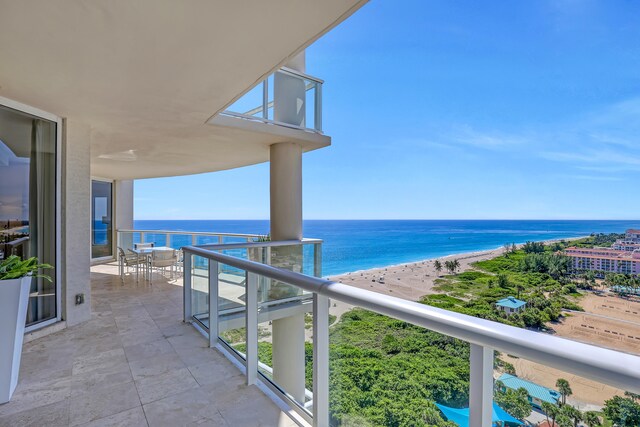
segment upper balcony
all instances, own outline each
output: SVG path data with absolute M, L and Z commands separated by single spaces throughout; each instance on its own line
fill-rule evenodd
M 289 68 L 283 67 L 257 85 L 222 112 L 218 117 L 231 117 L 308 132 L 322 134 L 322 92 L 323 80 Z M 209 122 L 216 123 L 216 118 Z

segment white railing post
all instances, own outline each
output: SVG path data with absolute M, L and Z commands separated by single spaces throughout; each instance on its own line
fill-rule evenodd
M 258 312 L 257 293 L 259 276 L 253 273 L 247 272 L 246 289 L 245 323 L 246 335 L 246 367 L 247 385 L 252 385 L 256 383 L 258 370 Z
M 322 84 L 316 82 L 315 86 L 316 88 L 315 98 L 314 113 L 315 117 L 314 118 L 315 123 L 314 124 L 315 130 L 322 132 Z
M 494 349 L 475 344 L 470 344 L 470 381 L 469 392 L 470 400 L 469 427 L 492 427 L 493 398 L 493 381 Z
M 165 242 L 166 243 L 165 246 L 169 247 L 173 247 L 171 245 L 171 239 L 172 235 L 170 233 L 166 233 Z
M 224 237 L 223 235 L 219 235 L 218 238 L 218 244 L 223 244 L 224 242 Z
M 185 252 L 183 262 L 183 300 L 184 322 L 191 323 L 192 317 L 191 297 L 192 277 L 192 254 L 188 252 Z
M 197 236 L 196 234 L 192 234 L 192 240 L 191 238 L 192 246 L 196 246 L 197 244 Z
M 329 427 L 329 309 L 330 301 L 327 297 L 314 293 L 313 296 L 313 423 L 314 427 Z
M 317 243 L 315 244 L 314 245 L 314 273 L 315 277 L 322 277 L 322 244 L 318 243 Z
M 268 119 L 268 78 L 263 81 L 263 91 L 262 110 L 262 115 L 263 119 Z
M 140 232 L 140 243 L 145 243 L 145 234 L 144 232 Z
M 208 270 L 209 278 L 208 282 L 209 300 L 209 346 L 214 347 L 217 343 L 219 334 L 218 325 L 218 288 L 219 266 L 219 262 L 209 259 L 208 262 Z

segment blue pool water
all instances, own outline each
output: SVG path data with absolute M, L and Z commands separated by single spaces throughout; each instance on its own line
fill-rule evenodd
M 628 228 L 640 228 L 640 220 L 619 221 L 599 220 L 572 221 L 568 220 L 305 220 L 304 225 L 304 236 L 323 239 L 323 275 L 328 276 L 348 272 L 421 260 L 459 253 L 497 248 L 507 243 L 523 243 L 529 240 L 542 240 L 583 236 L 593 233 L 621 233 Z M 268 234 L 269 224 L 268 220 L 135 220 L 135 228 L 189 231 L 248 233 Z

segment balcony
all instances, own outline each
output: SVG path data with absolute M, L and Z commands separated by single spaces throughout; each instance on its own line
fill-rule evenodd
M 118 243 L 125 245 L 139 241 L 182 248 L 185 255 L 183 275 L 174 279 L 156 274 L 152 283 L 129 276 L 121 282 L 116 263 L 92 266 L 92 320 L 25 344 L 19 386 L 11 402 L 0 407 L 0 425 L 140 425 L 293 426 L 388 425 L 409 399 L 419 395 L 423 405 L 417 425 L 430 425 L 449 411 L 444 407 L 468 408 L 468 425 L 490 427 L 497 378 L 508 383 L 504 367 L 496 363 L 498 355 L 528 369 L 570 379 L 575 391 L 568 401 L 586 411 L 598 407 L 601 400 L 624 391 L 640 392 L 640 357 L 475 318 L 321 279 L 321 240 L 272 242 L 257 235 L 177 232 L 161 230 L 119 230 Z M 347 405 L 350 399 L 348 385 L 357 383 L 374 395 L 385 395 L 385 405 L 368 407 L 366 416 L 380 421 L 372 423 Z M 303 335 L 284 336 L 275 329 L 278 322 L 290 318 L 303 321 Z M 411 351 L 422 360 L 421 366 L 401 365 L 406 362 L 389 357 L 413 339 Z M 378 341 L 384 352 L 353 353 L 368 345 L 365 340 Z M 545 415 L 535 411 L 525 419 L 542 421 Z M 366 325 L 368 338 L 352 327 L 357 324 Z M 399 365 L 401 374 L 388 379 L 384 371 L 393 372 Z M 385 331 L 393 329 L 401 342 L 388 338 Z M 424 383 L 438 384 L 425 395 Z M 352 366 L 361 371 L 360 377 L 352 377 Z M 291 375 L 297 365 L 305 368 L 297 375 Z M 330 320 L 331 315 L 343 318 L 341 322 Z M 444 408 L 440 416 L 434 402 Z
M 283 67 L 257 85 L 223 111 L 220 115 L 273 125 L 322 134 L 322 89 L 323 81 L 317 78 L 286 67 Z
M 204 425 L 227 426 L 256 425 L 257 419 L 268 425 L 289 427 L 296 425 L 272 400 L 255 386 L 247 386 L 239 369 L 218 351 L 208 348 L 208 342 L 192 327 L 183 323 L 182 290 L 180 282 L 155 275 L 152 285 L 145 281 L 136 282 L 133 276 L 121 282 L 116 263 L 91 267 L 92 320 L 25 343 L 18 387 L 10 403 L 0 405 L 0 426 L 44 425 L 49 426 L 103 425 L 152 426 Z
M 315 426 L 344 425 L 432 425 L 452 414 L 466 413 L 468 426 L 492 426 L 494 401 L 502 398 L 511 381 L 507 360 L 516 365 L 526 384 L 545 390 L 553 401 L 564 399 L 582 411 L 601 411 L 604 400 L 626 392 L 640 392 L 640 357 L 633 355 L 464 315 L 314 277 L 274 266 L 221 253 L 220 248 L 185 247 L 184 318 L 208 337 L 210 345 L 242 365 L 247 384 L 265 386 L 283 400 L 307 422 Z M 274 300 L 264 297 L 273 286 L 289 288 L 289 294 L 301 297 L 298 304 L 303 312 L 307 333 L 290 340 L 275 337 L 275 322 L 280 318 L 271 316 Z M 224 273 L 229 268 L 245 278 L 241 285 L 242 303 L 238 304 L 236 314 L 241 320 L 230 329 L 221 294 L 225 292 Z M 376 407 L 351 400 L 349 387 L 370 391 L 370 402 L 376 402 L 379 395 L 385 396 L 383 406 Z M 546 417 L 540 409 L 544 401 L 532 396 L 533 411 L 520 417 L 530 423 L 542 422 Z M 576 392 L 568 398 L 553 389 L 558 378 L 569 379 Z M 418 364 L 391 357 L 408 345 L 412 347 L 404 352 L 424 355 Z M 330 325 L 330 316 L 348 313 L 339 324 Z M 421 402 L 421 412 L 413 408 L 407 412 L 407 402 Z M 300 363 L 305 368 L 296 376 L 290 372 Z M 367 333 L 359 333 L 352 325 L 365 325 Z M 374 352 L 368 347 L 372 342 L 380 347 L 381 352 Z M 393 379 L 384 375 L 385 370 L 395 373 Z M 293 250 L 294 256 L 299 257 L 300 251 Z

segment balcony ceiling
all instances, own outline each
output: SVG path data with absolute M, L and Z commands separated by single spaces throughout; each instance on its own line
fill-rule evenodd
M 228 169 L 268 161 L 268 145 L 286 140 L 297 140 L 308 150 L 328 145 L 328 138 L 291 130 L 273 129 L 268 132 L 256 132 L 256 126 L 243 128 L 206 124 L 210 119 L 258 82 L 358 9 L 367 0 L 255 0 L 233 1 L 193 0 L 183 1 L 161 0 L 44 1 L 30 0 L 0 0 L 0 95 L 41 109 L 67 119 L 70 126 L 79 123 L 91 126 L 91 163 L 93 176 L 123 179 L 181 175 Z

